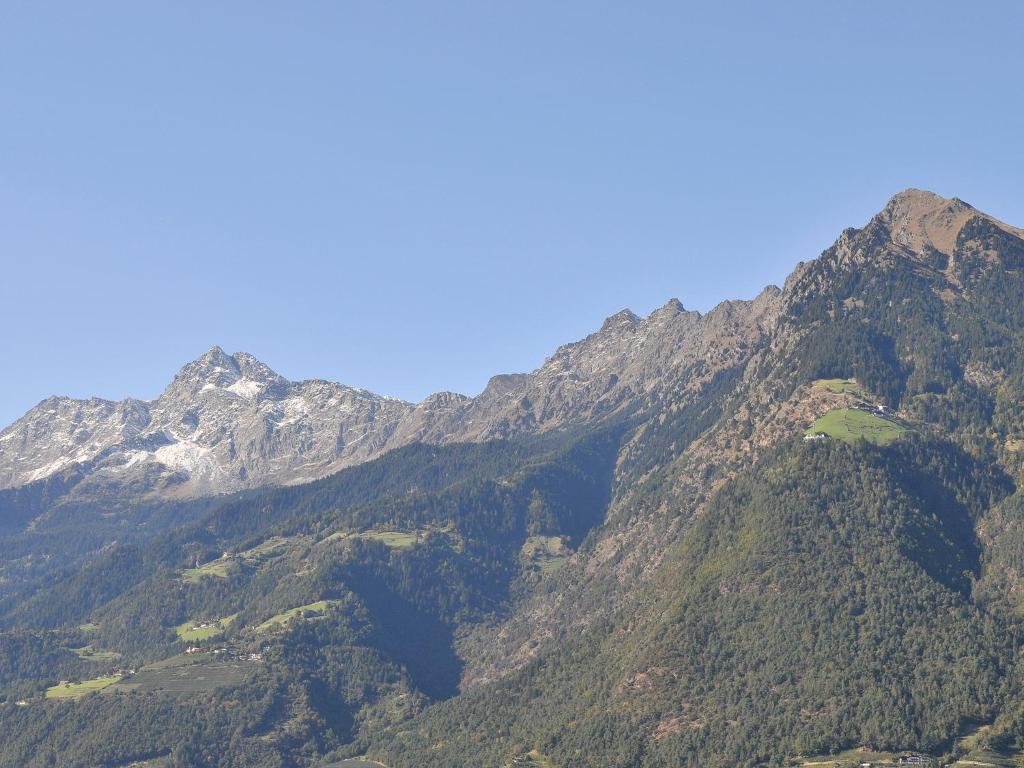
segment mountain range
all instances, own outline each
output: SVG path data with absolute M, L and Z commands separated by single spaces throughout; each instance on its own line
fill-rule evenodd
M 317 766 L 529 768 L 716 768 L 885 764 L 1014 765 L 1024 759 L 1024 419 L 1024 233 L 960 201 L 913 189 L 896 194 L 864 227 L 847 229 L 823 253 L 750 301 L 728 301 L 701 315 L 672 300 L 643 319 L 624 309 L 583 340 L 561 347 L 532 373 L 495 376 L 477 398 L 439 392 L 414 405 L 329 381 L 286 381 L 253 356 L 214 348 L 182 369 L 156 401 L 45 399 L 0 436 L 0 766 Z
M 627 310 L 610 317 L 592 336 L 561 348 L 533 373 L 494 376 L 477 398 L 441 391 L 416 405 L 337 383 L 320 380 L 289 382 L 247 352 L 228 355 L 217 346 L 183 367 L 156 401 L 48 398 L 0 433 L 0 489 L 18 487 L 62 473 L 80 476 L 76 495 L 117 494 L 187 498 L 277 484 L 304 483 L 417 441 L 436 444 L 497 439 L 590 423 L 631 407 L 662 387 L 671 373 L 699 363 L 710 370 L 729 365 L 760 340 L 778 311 L 780 291 L 772 286 L 751 302 L 728 301 L 703 316 L 673 300 L 644 319 Z

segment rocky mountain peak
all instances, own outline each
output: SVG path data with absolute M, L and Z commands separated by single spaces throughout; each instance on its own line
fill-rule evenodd
M 175 377 L 161 399 L 191 397 L 208 393 L 229 393 L 235 396 L 253 398 L 265 390 L 268 386 L 275 385 L 279 388 L 283 385 L 287 385 L 287 381 L 254 356 L 242 351 L 229 356 L 220 346 L 214 346 L 200 357 L 184 366 Z
M 674 321 L 680 315 L 689 313 L 677 298 L 672 298 L 665 305 L 655 310 L 649 315 L 648 320 L 657 323 L 665 323 Z M 692 312 L 693 315 L 700 316 L 698 312 Z
M 1008 225 L 980 211 L 957 197 L 947 198 L 928 191 L 910 188 L 899 193 L 891 198 L 883 210 L 873 218 L 872 224 L 880 225 L 887 229 L 892 242 L 904 247 L 921 256 L 927 256 L 929 250 L 933 249 L 947 256 L 953 256 L 960 232 L 970 220 L 979 217 L 988 221 L 1010 234 L 1020 237 L 1024 231 Z
M 955 247 L 957 236 L 964 225 L 977 211 L 972 206 L 957 198 L 948 199 L 928 191 L 916 189 L 908 189 L 894 196 L 876 218 L 888 226 L 893 241 L 910 249 L 921 256 L 930 248 L 951 256 Z
M 205 384 L 210 384 L 216 386 L 227 386 L 241 378 L 241 372 L 237 361 L 232 357 L 228 355 L 218 346 L 214 346 L 204 354 L 183 366 L 173 379 L 171 386 L 192 384 L 200 387 Z
M 606 331 L 611 329 L 635 325 L 640 322 L 641 318 L 628 309 L 624 309 L 607 318 L 601 326 L 601 331 Z

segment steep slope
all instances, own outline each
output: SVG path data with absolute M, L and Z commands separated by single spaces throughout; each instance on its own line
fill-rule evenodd
M 669 555 L 654 584 L 634 596 L 634 605 L 609 625 L 569 642 L 504 679 L 434 708 L 383 741 L 372 753 L 392 766 L 501 764 L 534 747 L 566 767 L 647 765 L 720 766 L 782 765 L 782 757 L 861 745 L 874 748 L 942 750 L 965 723 L 991 721 L 1012 683 L 1008 678 L 1014 633 L 970 602 L 970 581 L 979 571 L 971 524 L 990 499 L 1005 492 L 1000 479 L 974 464 L 964 472 L 963 457 L 947 446 L 919 444 L 892 451 L 792 441 L 722 488 Z
M 993 677 L 1014 668 L 1015 618 L 990 597 L 1008 583 L 1019 591 L 1019 503 L 993 504 L 1020 480 L 1021 372 L 1024 365 L 1023 242 L 1018 231 L 957 201 L 912 190 L 899 194 L 863 228 L 847 230 L 817 261 L 799 266 L 783 288 L 778 319 L 752 356 L 695 401 L 667 389 L 620 456 L 615 497 L 605 524 L 544 594 L 530 597 L 511 619 L 467 644 L 467 697 L 442 706 L 413 729 L 381 739 L 377 751 L 402 765 L 403 754 L 438 754 L 438 764 L 460 765 L 484 755 L 499 761 L 538 745 L 567 765 L 739 765 L 813 748 L 832 749 L 867 742 L 905 748 L 946 746 L 966 719 L 991 717 L 985 697 L 1008 703 L 1018 694 L 1016 677 L 1000 695 L 988 689 Z M 698 678 L 655 680 L 682 636 L 668 631 L 668 617 L 678 610 L 675 592 L 704 566 L 685 542 L 696 524 L 703 537 L 714 536 L 717 526 L 701 524 L 735 481 L 752 475 L 776 445 L 800 435 L 822 414 L 840 408 L 880 411 L 933 451 L 951 457 L 952 469 L 916 465 L 921 457 L 902 456 L 849 502 L 865 510 L 881 499 L 901 498 L 902 475 L 915 476 L 921 488 L 944 486 L 977 462 L 993 474 L 984 493 L 969 491 L 953 546 L 930 555 L 945 563 L 976 551 L 958 587 L 924 567 L 919 596 L 900 604 L 897 577 L 880 586 L 877 600 L 897 605 L 941 635 L 927 609 L 931 601 L 955 601 L 964 633 L 975 622 L 985 629 L 986 645 L 954 651 L 989 670 L 961 687 L 975 691 L 971 708 L 946 711 L 937 722 L 915 703 L 922 693 L 903 700 L 904 715 L 873 715 L 871 732 L 861 710 L 841 727 L 837 719 L 821 719 L 820 740 L 810 739 L 782 709 L 774 708 L 775 685 L 731 690 L 726 673 L 764 667 L 773 641 L 769 625 L 748 634 L 742 622 L 762 620 L 753 612 L 729 628 L 716 629 L 719 643 L 741 631 L 749 642 L 731 652 L 730 668 L 706 667 Z M 812 669 L 834 668 L 848 696 L 881 668 L 915 679 L 931 674 L 926 665 L 946 652 L 919 647 L 900 661 L 817 657 Z M 679 689 L 698 684 L 703 694 L 695 699 L 714 711 L 708 692 L 720 687 L 754 703 L 713 736 L 688 715 Z M 940 514 L 941 499 L 905 500 L 891 514 L 911 521 Z M 916 543 L 888 544 L 866 529 L 855 544 L 881 562 L 889 551 L 912 552 Z M 761 496 L 743 527 L 752 538 L 776 523 L 759 516 L 770 499 L 791 490 L 785 485 Z M 588 678 L 593 669 L 641 675 L 636 698 L 627 701 L 614 692 L 622 677 Z M 814 593 L 784 591 L 773 616 L 797 615 L 817 598 Z M 705 602 L 681 619 L 685 632 L 707 631 L 719 609 Z M 631 636 L 653 637 L 650 666 L 630 669 L 636 649 Z M 807 496 L 831 475 L 820 465 L 794 489 Z M 827 600 L 841 599 L 824 573 L 806 577 L 821 587 Z M 847 472 L 860 472 L 870 453 L 843 456 Z M 485 733 L 509 735 L 502 747 L 480 748 Z M 804 656 L 792 655 L 785 675 L 799 679 Z M 840 567 L 842 549 L 815 554 Z M 809 516 L 802 525 L 813 526 L 831 526 L 827 517 Z M 767 554 L 732 546 L 725 557 Z M 814 702 L 811 689 L 797 688 L 793 700 Z M 665 687 L 665 697 L 646 694 L 648 685 Z M 850 583 L 871 579 L 859 570 Z

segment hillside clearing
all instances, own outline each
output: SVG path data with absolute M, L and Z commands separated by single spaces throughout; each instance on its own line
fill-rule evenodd
M 543 575 L 554 572 L 564 564 L 572 553 L 565 542 L 565 538 L 560 536 L 532 536 L 527 538 L 522 547 L 520 554 L 524 569 L 538 572 Z
M 90 645 L 82 647 L 69 649 L 82 660 L 89 661 L 104 662 L 118 660 L 121 656 L 121 654 L 113 651 L 97 650 Z
M 898 765 L 899 753 L 871 751 L 865 748 L 854 748 L 832 755 L 823 755 L 805 758 L 798 758 L 798 764 L 804 768 L 831 768 L 836 765 L 842 768 L 855 768 L 865 763 L 870 763 L 874 765 Z
M 190 584 L 197 584 L 201 579 L 211 577 L 226 579 L 231 565 L 231 560 L 227 558 L 222 558 L 202 565 L 198 567 L 183 570 L 181 576 L 183 581 Z
M 539 750 L 535 749 L 527 753 L 515 757 L 509 762 L 504 765 L 503 768 L 555 768 L 554 764 L 549 757 L 539 751 Z
M 909 430 L 896 421 L 859 409 L 836 409 L 828 412 L 816 420 L 805 432 L 805 437 L 811 437 L 822 434 L 832 438 L 852 443 L 861 438 L 879 446 L 889 445 Z
M 118 682 L 122 678 L 115 676 L 105 676 L 75 683 L 67 682 L 58 684 L 47 689 L 45 693 L 45 698 L 60 699 L 77 699 L 90 693 L 102 690 Z
M 966 768 L 1013 768 L 1020 765 L 1021 754 L 1014 752 L 999 752 L 983 747 L 985 742 L 992 729 L 991 725 L 981 725 L 971 732 L 962 737 L 957 743 L 957 751 L 962 753 L 962 757 L 951 765 Z
M 420 542 L 425 536 L 425 532 L 419 531 L 406 532 L 398 531 L 371 531 L 359 535 L 366 540 L 378 541 L 389 547 L 402 549 L 411 547 Z
M 815 380 L 812 384 L 813 386 L 823 388 L 836 394 L 848 394 L 861 399 L 866 399 L 866 395 L 863 389 L 859 386 L 855 380 L 849 379 L 821 379 Z
M 331 534 L 318 543 L 320 544 L 353 539 L 360 539 L 366 541 L 377 541 L 391 548 L 398 549 L 405 549 L 410 548 L 424 541 L 431 529 L 413 529 L 411 530 L 371 530 L 358 532 L 350 531 L 339 531 Z
M 256 566 L 265 561 L 285 555 L 291 550 L 301 546 L 307 546 L 313 541 L 311 536 L 272 536 L 261 543 L 249 549 L 240 552 L 234 557 L 248 566 Z
M 224 633 L 237 616 L 237 614 L 220 619 L 211 621 L 188 621 L 177 626 L 175 630 L 179 640 L 187 642 L 197 642 L 218 637 Z
M 293 608 L 278 614 L 268 619 L 256 627 L 256 632 L 263 632 L 284 625 L 293 618 L 301 617 L 305 614 L 314 614 L 314 617 L 320 617 L 327 611 L 330 606 L 338 602 L 334 600 L 321 600 L 313 603 Z

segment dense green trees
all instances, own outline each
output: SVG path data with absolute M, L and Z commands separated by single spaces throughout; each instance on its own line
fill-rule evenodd
M 85 566 L 48 575 L 7 615 L 7 623 L 38 628 L 0 633 L 0 682 L 7 685 L 9 697 L 35 691 L 70 671 L 83 676 L 96 669 L 66 650 L 72 640 L 121 653 L 123 665 L 140 665 L 184 649 L 173 628 L 189 620 L 237 615 L 221 642 L 245 652 L 259 651 L 264 659 L 246 684 L 179 699 L 162 694 L 95 694 L 73 704 L 32 699 L 29 707 L 0 706 L 0 730 L 9 746 L 0 756 L 0 765 L 98 765 L 165 755 L 181 766 L 293 765 L 346 745 L 362 730 L 370 732 L 415 713 L 428 701 L 455 695 L 462 666 L 453 646 L 459 625 L 500 614 L 523 575 L 520 550 L 528 536 L 557 536 L 576 547 L 605 514 L 621 427 L 581 436 L 555 435 L 527 442 L 433 448 L 415 446 L 308 486 L 268 491 L 231 501 L 149 544 L 113 546 Z M 257 631 L 252 628 L 277 613 L 325 599 L 331 604 L 318 620 L 293 622 L 281 631 Z M 232 557 L 222 575 L 183 581 L 183 569 L 230 552 L 247 553 L 269 543 L 265 555 Z M 418 538 L 413 546 L 392 546 L 360 532 L 410 531 Z M 88 619 L 96 622 L 87 637 L 72 627 Z M 51 756 L 41 745 L 65 745 Z M 138 716 L 129 720 L 130 707 L 137 705 Z
M 1016 683 L 1007 676 L 1013 664 L 1013 628 L 971 604 L 971 583 L 980 569 L 972 522 L 1008 491 L 1005 479 L 951 445 L 919 439 L 890 450 L 829 444 L 789 444 L 722 489 L 673 554 L 654 590 L 663 599 L 655 616 L 637 612 L 492 687 L 432 708 L 398 736 L 382 739 L 378 748 L 390 765 L 471 765 L 458 756 L 490 734 L 509 734 L 494 747 L 495 754 L 517 742 L 536 744 L 565 767 L 651 765 L 733 766 L 758 764 L 779 755 L 818 752 L 864 744 L 880 748 L 941 749 L 964 723 L 991 719 Z M 447 745 L 432 752 L 426 744 Z

